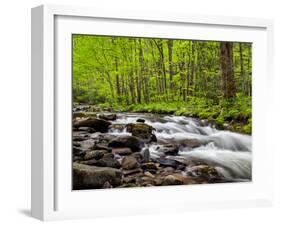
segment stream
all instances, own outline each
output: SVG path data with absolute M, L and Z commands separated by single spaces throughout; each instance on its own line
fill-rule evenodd
M 150 153 L 151 158 L 158 158 L 162 156 L 163 152 L 158 151 L 159 145 L 168 144 L 175 144 L 179 146 L 179 151 L 177 155 L 173 156 L 167 156 L 166 158 L 173 159 L 183 163 L 187 163 L 193 161 L 201 161 L 213 167 L 224 177 L 230 181 L 251 181 L 251 171 L 252 167 L 251 163 L 252 155 L 251 145 L 252 145 L 251 136 L 232 132 L 224 130 L 218 130 L 212 127 L 211 125 L 204 121 L 188 117 L 168 115 L 161 115 L 145 113 L 117 113 L 117 119 L 111 123 L 114 124 L 119 125 L 125 125 L 129 123 L 135 123 L 137 119 L 144 119 L 146 124 L 150 125 L 155 129 L 154 133 L 158 141 L 147 144 L 144 148 L 148 148 Z M 132 135 L 125 129 L 115 129 L 112 128 L 107 132 L 109 135 L 120 136 Z M 195 148 L 186 147 L 180 143 L 188 139 L 195 139 L 201 142 Z

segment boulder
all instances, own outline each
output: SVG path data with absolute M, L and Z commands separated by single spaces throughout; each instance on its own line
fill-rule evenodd
M 183 181 L 177 177 L 173 175 L 169 175 L 165 177 L 162 183 L 163 186 L 170 185 L 182 185 L 183 183 Z
M 165 154 L 166 155 L 177 155 L 179 150 L 178 146 L 173 144 L 167 144 L 163 145 L 160 145 L 156 147 L 156 150 Z
M 131 148 L 126 147 L 124 148 L 112 148 L 112 152 L 113 154 L 124 155 L 129 155 L 133 153 L 131 149 Z
M 85 189 L 102 188 L 107 181 L 111 186 L 115 187 L 121 185 L 122 174 L 120 170 L 107 167 L 100 167 L 90 166 L 82 164 L 77 163 L 73 163 L 73 189 Z
M 91 118 L 87 118 L 89 119 L 78 121 L 76 121 L 73 125 L 74 127 L 78 129 L 80 127 L 89 127 L 95 130 L 96 131 L 104 133 L 108 131 L 108 129 L 111 124 L 111 123 L 105 120 L 101 119 Z
M 133 136 L 121 136 L 113 139 L 108 143 L 108 147 L 117 148 L 129 147 L 134 152 L 140 151 L 143 145 L 143 144 L 142 140 L 137 137 Z
M 142 119 L 140 118 L 136 120 L 136 122 L 145 123 L 145 119 Z
M 129 123 L 131 124 L 127 124 L 126 127 L 128 132 L 132 133 L 132 135 L 138 137 L 142 139 L 149 140 L 151 139 L 152 133 L 154 129 L 153 127 L 144 123 Z
M 122 160 L 122 168 L 126 170 L 129 170 L 134 169 L 139 167 L 139 164 L 136 158 L 132 156 L 125 156 Z
M 113 121 L 117 119 L 117 115 L 115 114 L 100 114 L 99 117 L 101 119 L 109 121 Z

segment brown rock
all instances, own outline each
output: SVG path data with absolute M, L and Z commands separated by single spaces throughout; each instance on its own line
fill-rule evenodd
M 111 124 L 111 123 L 105 120 L 101 119 L 92 118 L 88 118 L 88 119 L 75 122 L 73 125 L 75 128 L 84 127 L 88 127 L 92 128 L 96 131 L 104 133 L 108 131 L 108 129 Z
M 142 171 L 140 168 L 136 168 L 134 169 L 128 170 L 124 170 L 122 171 L 125 176 L 135 174 L 133 175 L 137 175 L 143 172 Z
M 165 177 L 163 183 L 162 181 L 162 185 L 179 185 L 183 184 L 183 181 L 175 176 L 173 175 L 169 175 Z
M 125 156 L 122 160 L 122 168 L 126 170 L 130 170 L 136 168 L 140 167 L 139 166 L 139 164 L 136 158 L 132 156 Z
M 155 178 L 155 176 L 149 172 L 147 171 L 143 173 L 145 174 L 144 175 L 151 178 Z
M 202 145 L 200 141 L 196 139 L 188 139 L 183 141 L 182 140 L 181 144 L 186 147 L 192 148 L 196 148 Z
M 153 128 L 153 127 L 144 123 L 129 123 L 131 124 L 127 124 L 127 131 L 132 133 L 132 135 L 138 137 L 142 139 L 151 139 Z
M 92 151 L 87 151 L 84 157 L 84 160 L 95 159 L 97 160 L 102 158 L 107 151 L 103 150 L 94 150 Z
M 132 154 L 132 152 L 131 148 L 113 148 L 112 151 L 113 154 L 123 155 L 127 155 Z

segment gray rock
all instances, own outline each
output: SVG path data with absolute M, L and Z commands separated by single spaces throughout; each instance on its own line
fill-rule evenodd
M 182 164 L 177 161 L 172 159 L 162 158 L 156 158 L 152 160 L 160 164 L 160 166 L 171 167 L 175 168 L 176 169 L 179 164 Z
M 143 149 L 141 152 L 140 151 L 142 158 L 142 162 L 145 163 L 150 161 L 150 153 L 148 148 Z
M 121 184 L 122 174 L 120 170 L 106 167 L 100 167 L 90 166 L 82 164 L 77 163 L 73 163 L 73 189 L 85 189 L 102 188 L 106 182 L 107 182 L 114 187 L 122 185 Z
M 166 155 L 177 155 L 179 150 L 178 146 L 173 144 L 166 144 L 164 145 L 160 145 L 156 147 L 156 150 L 160 152 L 165 154 Z
M 108 142 L 108 147 L 117 148 L 129 147 L 134 152 L 140 151 L 143 146 L 143 144 L 142 140 L 137 137 L 133 136 L 124 136 L 120 137 L 117 137 Z

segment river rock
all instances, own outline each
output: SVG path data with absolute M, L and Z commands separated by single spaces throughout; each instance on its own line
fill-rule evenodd
M 160 157 L 162 158 L 156 158 L 152 160 L 160 164 L 160 166 L 171 167 L 176 169 L 177 167 L 180 163 L 178 161 L 171 159 L 164 158 Z
M 83 161 L 83 157 L 79 156 L 73 156 L 72 161 L 74 162 L 78 162 Z
M 142 139 L 149 140 L 151 139 L 152 133 L 154 129 L 153 127 L 144 123 L 131 123 L 126 125 L 127 131 L 132 133 L 132 135 L 138 137 Z
M 105 188 L 103 189 L 108 188 L 112 188 L 113 186 L 107 181 L 104 183 L 102 188 Z
M 143 172 L 142 171 L 140 168 L 136 168 L 134 169 L 128 170 L 124 170 L 122 171 L 125 176 L 132 175 L 137 175 Z
M 106 150 L 93 150 L 91 151 L 87 151 L 84 157 L 84 160 L 95 159 L 97 160 L 102 158 L 107 152 Z
M 134 152 L 140 151 L 143 145 L 143 144 L 142 140 L 137 137 L 133 136 L 121 136 L 113 139 L 108 143 L 108 147 L 117 148 L 129 147 Z
M 183 183 L 184 182 L 175 176 L 173 175 L 169 175 L 165 177 L 162 183 L 163 186 L 170 185 L 182 185 Z
M 73 131 L 73 135 L 72 139 L 73 137 L 73 142 L 77 142 L 87 140 L 89 137 L 89 133 L 88 133 L 84 131 Z
M 122 160 L 122 168 L 126 170 L 130 170 L 136 168 L 140 167 L 139 166 L 139 164 L 136 158 L 132 156 L 125 156 Z
M 85 118 L 92 117 L 96 118 L 97 117 L 96 113 L 92 112 L 74 112 L 73 114 L 73 118 Z
M 123 130 L 127 127 L 123 124 L 112 124 L 112 126 L 111 124 L 109 128 L 112 130 L 124 131 Z
M 151 161 L 150 160 L 150 152 L 148 148 L 144 148 L 140 153 L 142 157 L 142 158 L 141 162 L 144 163 Z
M 90 108 L 90 106 L 88 105 L 77 105 L 73 107 L 73 111 L 76 112 L 85 112 L 89 110 Z
M 145 123 L 145 119 L 142 119 L 140 118 L 136 120 L 136 122 Z
M 163 145 L 160 145 L 156 147 L 156 150 L 165 154 L 166 155 L 177 155 L 179 150 L 178 146 L 173 144 L 167 144 Z
M 182 140 L 181 145 L 183 145 L 185 147 L 192 148 L 196 148 L 202 145 L 202 144 L 199 140 L 195 139 L 187 139 L 183 141 Z
M 218 172 L 214 167 L 207 165 L 196 165 L 198 166 L 188 167 L 187 170 L 187 175 L 193 176 L 196 177 L 201 177 L 210 180 L 217 178 L 221 177 L 220 176 Z
M 86 154 L 86 150 L 83 149 L 79 147 L 73 146 L 73 155 L 82 157 Z
M 83 127 L 88 127 L 92 128 L 96 131 L 104 133 L 108 131 L 108 129 L 111 124 L 111 123 L 105 120 L 101 119 L 92 118 L 88 118 L 88 119 L 75 122 L 73 126 L 76 128 Z
M 103 158 L 97 160 L 93 158 L 93 159 L 82 161 L 80 161 L 80 163 L 93 166 L 107 167 L 116 168 L 120 168 L 121 166 L 121 165 L 116 159 L 111 156 L 107 156 L 105 154 Z
M 90 127 L 81 127 L 77 129 L 79 130 L 77 131 L 84 131 L 89 133 L 93 133 L 97 131 L 96 130 Z
M 76 141 L 73 141 L 72 145 L 76 147 L 81 147 L 81 143 Z
M 111 148 L 105 145 L 97 143 L 96 143 L 90 148 L 93 150 L 105 150 L 109 152 L 111 152 Z
M 157 170 L 157 166 L 154 164 L 156 163 L 150 162 L 146 163 L 143 163 L 141 166 L 142 169 L 145 170 L 155 170 L 156 171 Z
M 117 119 L 117 115 L 115 114 L 100 114 L 99 117 L 101 119 L 109 121 L 113 121 Z
M 73 163 L 73 188 L 76 189 L 85 189 L 102 188 L 106 182 L 107 182 L 114 187 L 121 185 L 122 174 L 120 170 L 107 167 L 100 167 L 90 166 L 82 164 L 77 163 Z
M 155 178 L 155 176 L 148 171 L 146 171 L 145 170 L 144 175 L 151 178 Z
M 112 152 L 113 154 L 124 155 L 129 155 L 133 153 L 131 149 L 131 148 L 126 147 L 124 148 L 112 148 Z

